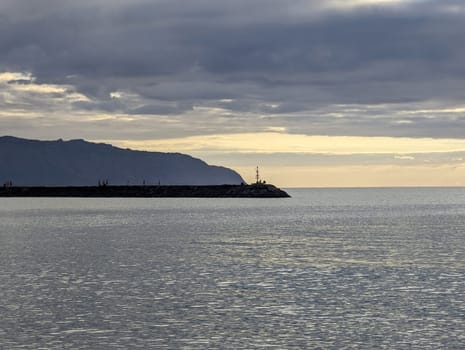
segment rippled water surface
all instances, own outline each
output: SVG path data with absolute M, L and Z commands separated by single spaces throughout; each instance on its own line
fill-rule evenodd
M 291 199 L 0 199 L 0 349 L 359 349 L 465 349 L 465 188 L 430 189 L 346 189 L 290 190 Z

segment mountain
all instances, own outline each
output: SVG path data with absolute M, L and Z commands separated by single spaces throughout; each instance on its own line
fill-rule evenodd
M 0 137 L 0 183 L 12 181 L 14 185 L 72 186 L 91 185 L 97 185 L 99 181 L 107 180 L 110 185 L 141 185 L 145 180 L 145 184 L 180 185 L 204 185 L 239 184 L 244 181 L 239 174 L 228 168 L 208 165 L 203 161 L 184 154 L 137 151 L 118 148 L 108 144 L 93 143 L 82 140 L 62 141 L 64 140 L 50 141 L 28 140 L 9 136 Z

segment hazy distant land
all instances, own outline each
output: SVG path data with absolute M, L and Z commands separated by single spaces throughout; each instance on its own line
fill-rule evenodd
M 0 137 L 0 179 L 2 183 L 11 181 L 14 186 L 94 186 L 104 182 L 113 185 L 208 185 L 239 184 L 245 182 L 238 173 L 228 168 L 209 165 L 201 160 L 185 154 L 137 151 L 118 148 L 108 144 L 93 143 L 82 140 L 75 140 L 65 141 L 61 140 L 53 141 L 28 140 L 9 136 Z

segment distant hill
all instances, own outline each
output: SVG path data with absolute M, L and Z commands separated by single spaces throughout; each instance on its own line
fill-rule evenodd
M 50 141 L 28 140 L 9 136 L 0 137 L 0 185 L 7 181 L 12 181 L 14 185 L 30 186 L 37 185 L 49 186 L 84 185 L 96 185 L 100 181 L 108 180 L 110 185 L 141 185 L 145 180 L 145 184 L 180 185 L 204 185 L 239 184 L 244 181 L 239 174 L 228 168 L 208 165 L 203 161 L 184 154 L 137 151 L 118 148 L 108 144 L 94 143 L 78 140 L 62 141 L 64 140 Z

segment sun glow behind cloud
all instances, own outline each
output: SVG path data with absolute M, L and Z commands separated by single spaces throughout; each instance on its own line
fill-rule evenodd
M 68 107 L 75 102 L 85 102 L 89 99 L 84 95 L 75 91 L 74 86 L 70 85 L 37 83 L 35 78 L 32 73 L 16 72 L 0 72 L 0 94 L 3 99 L 4 109 L 15 105 L 30 109 L 36 109 L 45 101 L 54 101 L 55 105 L 60 104 L 60 108 Z

